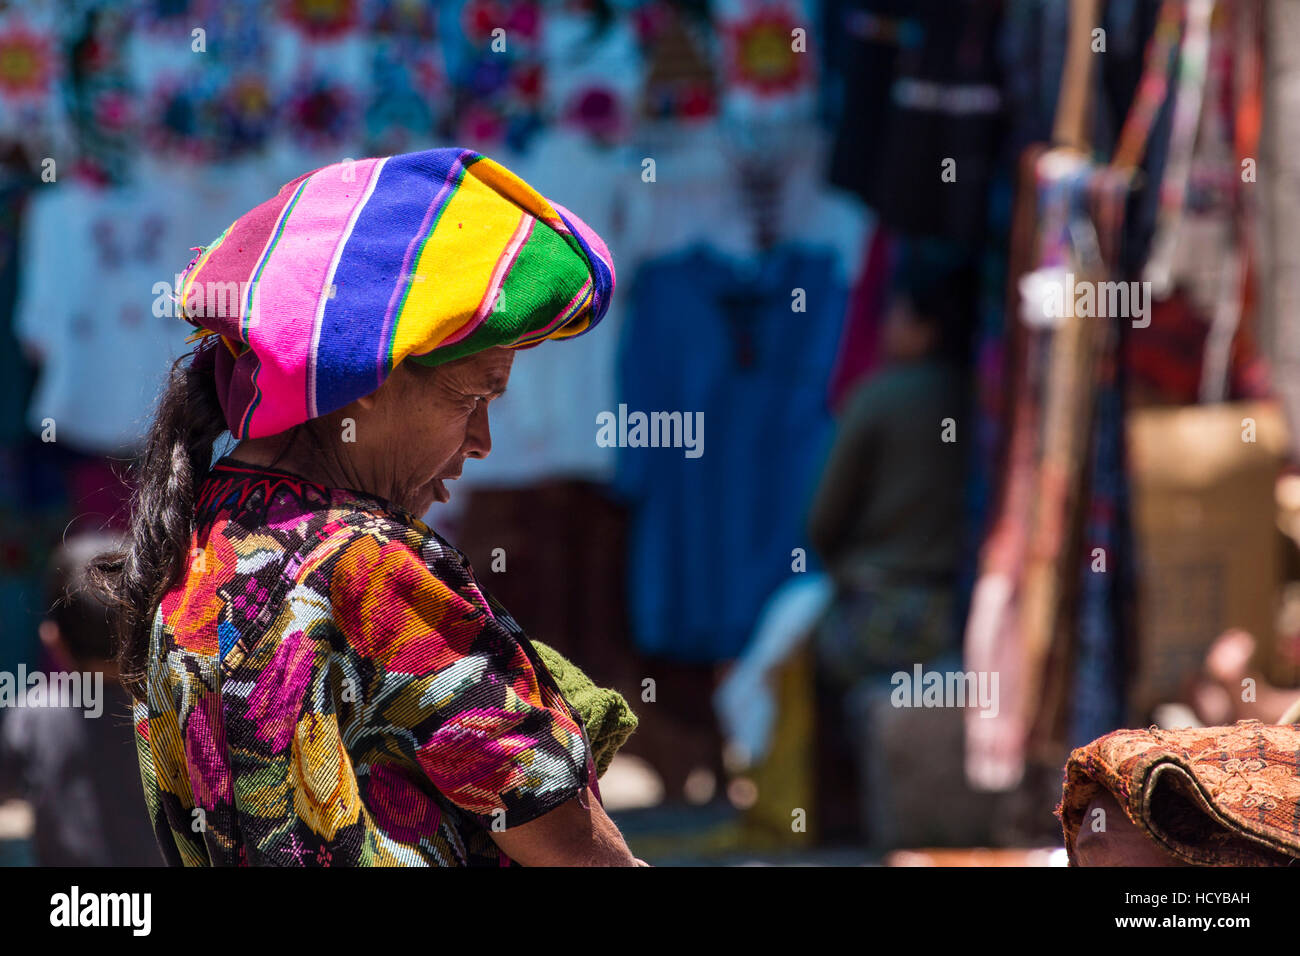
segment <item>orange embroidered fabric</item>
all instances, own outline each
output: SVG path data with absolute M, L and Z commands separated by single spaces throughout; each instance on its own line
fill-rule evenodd
M 1111 792 L 1131 821 L 1158 844 L 1186 863 L 1215 866 L 1288 866 L 1300 857 L 1300 725 L 1277 726 L 1242 720 L 1233 726 L 1166 730 L 1119 730 L 1073 751 L 1066 765 L 1062 801 L 1055 811 L 1061 820 L 1071 865 L 1076 865 L 1075 842 L 1081 827 L 1093 824 L 1084 818 L 1088 806 L 1103 789 Z

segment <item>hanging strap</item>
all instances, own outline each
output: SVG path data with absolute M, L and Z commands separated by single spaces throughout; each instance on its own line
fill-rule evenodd
M 1102 258 L 1113 267 L 1118 263 L 1121 233 L 1128 197 L 1139 175 L 1139 167 L 1145 155 L 1157 117 L 1167 97 L 1173 72 L 1177 64 L 1176 56 L 1182 29 L 1184 6 L 1183 0 L 1164 0 L 1146 50 L 1143 71 L 1133 102 L 1126 117 L 1110 164 L 1099 169 L 1091 185 L 1092 206 Z
M 1220 402 L 1227 398 L 1233 345 L 1238 336 L 1247 293 L 1254 274 L 1254 251 L 1252 245 L 1252 206 L 1247 202 L 1242 181 L 1238 177 L 1233 193 L 1234 243 L 1224 270 L 1218 299 L 1204 350 L 1199 398 L 1205 403 Z M 1233 130 L 1236 166 L 1239 171 L 1245 158 L 1255 159 L 1260 138 L 1263 76 L 1259 52 L 1259 7 L 1255 0 L 1245 0 L 1230 9 L 1234 18 L 1230 28 L 1235 70 L 1231 82 L 1235 85 L 1233 100 L 1235 122 Z
M 1143 71 L 1133 102 L 1126 117 L 1110 163 L 1096 167 L 1087 182 L 1100 253 L 1104 262 L 1113 263 L 1117 259 L 1120 232 L 1126 202 L 1149 142 L 1156 118 L 1167 97 L 1182 28 L 1185 0 L 1164 0 L 1146 50 Z M 1097 22 L 1098 9 L 1071 6 L 1069 50 L 1056 119 L 1055 132 L 1059 143 L 1085 144 L 1083 111 L 1087 96 L 1080 96 L 1080 89 L 1090 93 L 1091 31 Z M 1050 167 L 1042 167 L 1039 180 L 1053 176 Z M 1079 59 L 1086 56 L 1088 60 L 1080 67 Z
M 1161 186 L 1155 233 L 1144 276 L 1152 285 L 1152 295 L 1164 299 L 1172 290 L 1174 257 L 1179 237 L 1179 231 L 1208 75 L 1208 56 L 1210 44 L 1210 26 L 1216 0 L 1187 0 L 1187 16 L 1179 58 L 1178 80 L 1167 161 Z
M 1058 99 L 1053 132 L 1053 142 L 1055 146 L 1087 152 L 1090 146 L 1089 125 L 1089 107 L 1091 96 L 1094 55 L 1091 49 L 1092 31 L 1098 24 L 1100 16 L 1100 0 L 1071 0 L 1069 19 L 1068 44 Z
M 1153 33 L 1148 43 L 1143 72 L 1135 98 L 1126 118 L 1110 165 L 1113 170 L 1131 173 L 1136 171 L 1144 156 L 1157 115 L 1167 96 L 1174 61 L 1173 56 L 1178 46 L 1181 31 L 1184 3 L 1180 0 L 1165 0 L 1160 9 Z

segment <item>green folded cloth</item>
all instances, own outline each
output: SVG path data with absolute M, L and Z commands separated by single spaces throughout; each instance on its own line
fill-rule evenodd
M 530 639 L 547 669 L 554 678 L 565 698 L 583 719 L 593 752 L 598 778 L 603 775 L 617 752 L 636 729 L 638 720 L 623 696 L 613 689 L 598 687 L 584 672 L 554 649 L 534 639 Z

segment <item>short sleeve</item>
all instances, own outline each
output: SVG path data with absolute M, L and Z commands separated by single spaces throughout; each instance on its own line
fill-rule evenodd
M 335 620 L 346 640 L 347 672 L 359 675 L 369 734 L 376 734 L 419 768 L 446 798 L 488 827 L 511 828 L 535 819 L 584 792 L 590 773 L 583 731 L 559 702 L 544 693 L 537 673 L 519 641 L 492 614 L 477 588 L 436 573 L 424 556 L 407 543 L 363 534 L 350 541 L 331 563 L 330 598 Z

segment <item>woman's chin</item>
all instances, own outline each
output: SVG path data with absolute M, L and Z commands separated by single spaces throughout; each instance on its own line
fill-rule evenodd
M 434 504 L 445 503 L 450 499 L 450 494 L 446 486 L 441 479 L 433 478 L 421 488 L 416 507 L 413 512 L 417 514 L 425 514 Z

